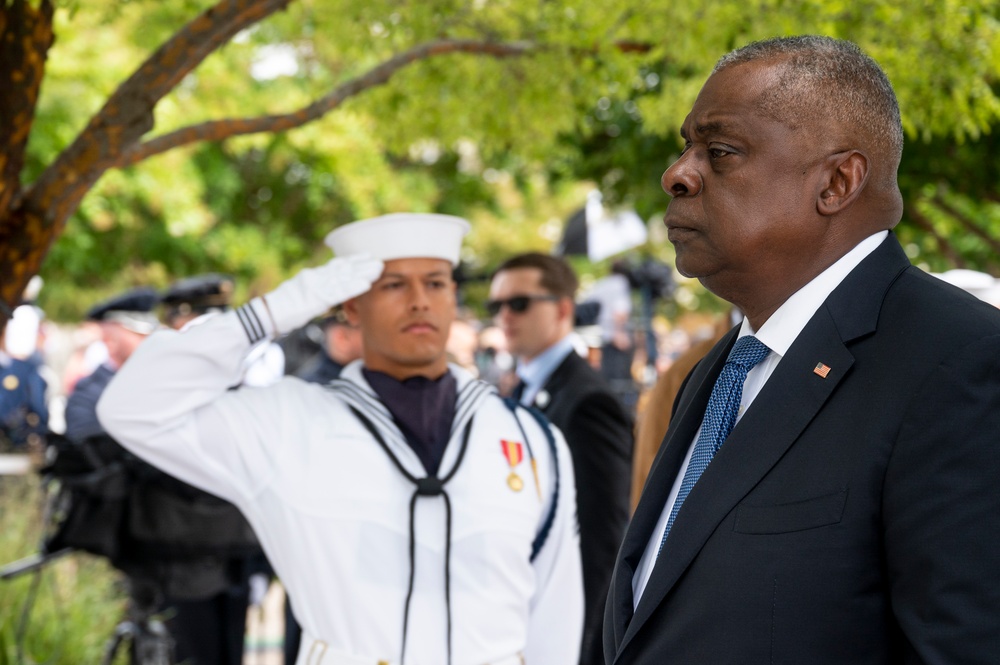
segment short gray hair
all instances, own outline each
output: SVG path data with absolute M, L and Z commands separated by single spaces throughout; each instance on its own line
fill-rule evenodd
M 799 124 L 801 118 L 828 117 L 870 142 L 871 146 L 887 159 L 893 175 L 901 157 L 904 139 L 898 103 L 890 81 L 878 63 L 853 43 L 824 36 L 807 35 L 790 37 L 779 37 L 751 43 L 722 57 L 715 66 L 713 74 L 734 65 L 762 60 L 777 60 L 782 68 L 774 94 L 764 95 L 761 102 L 761 111 L 792 126 Z

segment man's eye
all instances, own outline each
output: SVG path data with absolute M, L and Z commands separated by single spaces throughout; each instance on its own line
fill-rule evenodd
M 388 290 L 392 290 L 400 288 L 403 286 L 403 282 L 387 282 L 382 285 L 382 288 Z
M 428 283 L 429 288 L 436 289 L 443 289 L 446 285 L 445 281 L 441 280 L 433 280 Z
M 715 159 L 721 158 L 731 154 L 731 150 L 722 147 L 714 146 L 713 147 L 709 147 L 708 151 L 710 158 Z

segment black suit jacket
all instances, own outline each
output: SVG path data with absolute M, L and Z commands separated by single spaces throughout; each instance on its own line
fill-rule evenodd
M 608 602 L 604 637 L 607 663 L 650 664 L 723 663 L 779 664 L 1000 663 L 1000 352 L 1000 312 L 911 266 L 892 234 L 828 298 L 799 335 L 685 501 L 633 616 L 632 577 L 706 407 L 709 394 L 738 332 L 729 333 L 693 371 L 677 400 L 675 415 L 619 553 Z M 826 379 L 813 372 L 819 362 L 831 367 Z
M 631 419 L 604 379 L 578 354 L 571 352 L 551 375 L 533 403 L 563 432 L 572 456 L 576 484 L 585 598 L 585 618 L 581 662 L 586 665 L 603 663 L 602 630 L 607 591 L 616 556 L 629 516 L 629 506 L 633 436 Z

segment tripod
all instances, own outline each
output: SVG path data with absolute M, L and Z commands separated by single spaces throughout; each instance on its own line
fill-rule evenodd
M 116 626 L 113 634 L 106 645 L 102 665 L 111 665 L 124 645 L 128 645 L 129 665 L 174 665 L 173 639 L 170 635 L 165 624 L 154 615 L 154 605 L 138 602 L 134 597 L 129 604 L 126 618 Z

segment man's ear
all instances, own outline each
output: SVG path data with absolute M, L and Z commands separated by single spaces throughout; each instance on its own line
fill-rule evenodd
M 572 298 L 568 297 L 562 297 L 557 301 L 558 311 L 560 321 L 569 320 L 571 326 L 572 326 L 574 315 L 575 305 Z
M 350 326 L 355 327 L 359 327 L 360 317 L 358 311 L 358 298 L 356 297 L 348 300 L 343 303 L 342 306 L 344 313 Z
M 827 216 L 837 214 L 853 204 L 864 189 L 870 173 L 868 157 L 858 150 L 848 150 L 830 155 L 826 160 L 824 166 L 824 178 L 817 202 L 817 213 Z

